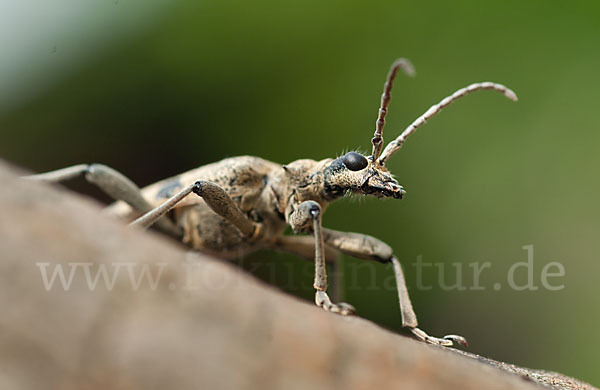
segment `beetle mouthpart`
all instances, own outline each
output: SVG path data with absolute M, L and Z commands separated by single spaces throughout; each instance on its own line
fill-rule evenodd
M 370 184 L 368 179 L 362 186 L 361 189 L 365 195 L 372 195 L 376 196 L 380 198 L 386 197 L 390 197 L 396 199 L 401 199 L 407 193 L 401 186 L 395 183 L 391 182 L 386 182 L 379 184 Z
M 403 189 L 401 189 L 399 193 L 395 198 L 400 199 L 404 198 L 403 197 L 406 193 L 407 192 Z
M 391 186 L 395 189 L 392 196 L 396 199 L 402 199 L 406 192 L 400 185 L 392 184 Z

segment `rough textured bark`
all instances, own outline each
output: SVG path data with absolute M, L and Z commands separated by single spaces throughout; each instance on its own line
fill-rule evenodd
M 337 316 L 277 291 L 228 264 L 205 256 L 191 255 L 180 245 L 156 234 L 138 231 L 105 217 L 96 203 L 58 189 L 17 179 L 14 171 L 5 164 L 0 165 L 0 388 L 55 389 L 198 389 L 235 389 L 258 388 L 313 389 L 329 388 L 532 389 L 548 386 L 559 389 L 593 389 L 588 385 L 558 374 L 525 369 L 449 349 L 430 346 L 385 330 L 363 319 Z M 75 271 L 70 288 L 65 292 L 58 279 L 48 292 L 44 286 L 41 270 L 46 269 L 50 276 L 56 265 L 63 265 L 67 280 L 72 266 Z M 90 291 L 85 275 L 86 268 L 93 279 L 102 265 L 111 274 L 119 270 L 112 290 L 100 279 L 94 291 Z M 154 290 L 146 279 L 136 289 L 131 284 L 128 269 L 137 277 L 145 264 L 158 281 Z

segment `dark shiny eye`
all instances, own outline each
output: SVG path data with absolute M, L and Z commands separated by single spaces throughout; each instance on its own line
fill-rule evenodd
M 342 160 L 345 166 L 349 169 L 353 171 L 358 171 L 363 169 L 367 167 L 368 163 L 367 159 L 359 153 L 353 152 L 349 152 L 343 156 Z

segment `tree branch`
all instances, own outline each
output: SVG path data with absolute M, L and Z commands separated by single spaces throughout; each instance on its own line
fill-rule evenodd
M 369 388 L 481 389 L 496 388 L 535 389 L 543 385 L 558 389 L 593 389 L 589 385 L 557 374 L 525 369 L 463 352 L 431 346 L 385 330 L 361 318 L 336 316 L 265 285 L 234 267 L 215 259 L 187 253 L 182 246 L 156 234 L 137 231 L 105 217 L 99 205 L 63 190 L 17 179 L 13 169 L 0 162 L 0 310 L 0 362 L 0 388 L 65 389 L 137 389 L 192 388 L 215 389 L 272 388 L 301 389 L 332 388 L 356 389 Z M 58 275 L 47 292 L 42 273 L 47 272 L 46 284 L 50 283 L 56 267 L 62 267 L 66 284 L 73 272 L 72 280 L 66 292 Z M 144 266 L 156 282 L 155 286 L 145 278 L 135 287 Z M 110 277 L 116 274 L 113 288 L 105 285 L 101 269 Z M 98 274 L 98 280 L 93 292 L 89 286 Z

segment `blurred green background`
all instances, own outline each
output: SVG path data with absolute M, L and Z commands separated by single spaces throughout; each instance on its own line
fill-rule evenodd
M 329 207 L 323 224 L 336 229 L 369 233 L 389 243 L 404 263 L 411 295 L 422 328 L 436 335 L 456 333 L 468 336 L 472 352 L 526 366 L 558 371 L 600 385 L 598 330 L 600 326 L 598 169 L 600 165 L 598 119 L 600 52 L 600 3 L 587 1 L 422 1 L 345 1 L 115 0 L 1 1 L 0 6 L 0 157 L 37 172 L 83 162 L 100 162 L 113 166 L 141 185 L 229 156 L 251 154 L 282 163 L 301 158 L 331 158 L 351 148 L 369 151 L 381 90 L 389 66 L 396 57 L 409 57 L 417 69 L 416 78 L 398 77 L 384 138 L 389 141 L 432 104 L 470 82 L 490 80 L 509 85 L 521 98 L 516 104 L 496 93 L 480 92 L 451 106 L 414 135 L 388 165 L 409 193 L 403 201 L 343 200 Z M 400 317 L 394 290 L 388 286 L 391 267 L 377 264 L 359 269 L 360 261 L 344 257 L 346 300 L 355 304 L 360 315 L 400 332 Z M 281 254 L 257 253 L 244 261 L 244 266 L 298 295 L 312 300 L 312 264 Z M 456 280 L 451 263 L 463 263 L 463 285 L 472 286 L 471 262 L 491 262 L 492 267 L 481 274 L 482 291 L 444 291 L 438 284 L 438 268 L 424 269 L 424 281 L 435 288 L 423 292 L 417 288 L 414 263 L 420 254 L 425 262 L 444 263 L 446 284 Z M 528 260 L 524 245 L 534 245 L 534 281 L 540 288 L 535 291 L 513 291 L 506 283 L 508 270 L 515 262 Z M 566 276 L 549 280 L 566 287 L 552 292 L 539 285 L 542 266 L 556 260 L 564 265 Z M 83 182 L 71 186 L 103 198 Z

